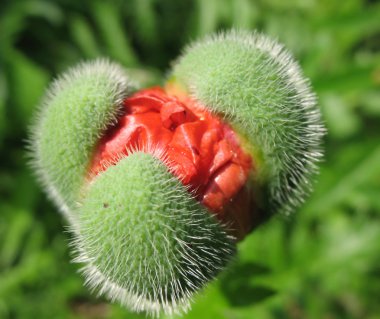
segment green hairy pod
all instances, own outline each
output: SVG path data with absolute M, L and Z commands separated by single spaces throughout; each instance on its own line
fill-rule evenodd
M 258 169 L 254 179 L 266 192 L 267 208 L 274 212 L 290 213 L 301 203 L 310 189 L 310 180 L 316 169 L 316 163 L 322 155 L 320 145 L 324 131 L 319 110 L 316 107 L 316 99 L 301 71 L 299 66 L 283 46 L 258 33 L 233 31 L 228 33 L 210 36 L 202 41 L 190 45 L 174 65 L 171 78 L 182 86 L 195 98 L 214 112 L 219 114 L 229 122 L 247 141 L 250 149 L 258 163 Z
M 121 67 L 103 60 L 99 60 L 94 62 L 83 64 L 71 69 L 54 81 L 46 93 L 35 121 L 32 126 L 32 136 L 30 146 L 32 157 L 32 162 L 42 183 L 50 196 L 67 216 L 71 218 L 83 184 L 83 180 L 86 175 L 92 152 L 99 138 L 106 128 L 117 121 L 117 116 L 123 100 L 131 91 L 133 87 L 130 81 Z
M 259 214 L 290 213 L 301 203 L 310 189 L 311 180 L 321 155 L 320 145 L 324 130 L 314 96 L 298 65 L 283 47 L 258 33 L 233 31 L 210 36 L 189 46 L 174 64 L 165 90 L 156 88 L 140 91 L 121 66 L 104 60 L 80 64 L 59 77 L 47 91 L 32 127 L 29 147 L 33 166 L 48 195 L 65 215 L 71 227 L 76 262 L 83 264 L 82 272 L 87 286 L 135 311 L 144 311 L 151 315 L 184 313 L 189 309 L 192 297 L 225 268 L 234 257 L 237 243 L 258 225 Z M 186 162 L 190 157 L 198 166 Z M 188 142 L 191 137 L 195 144 Z
M 105 291 L 109 298 L 119 300 L 133 310 L 157 313 L 163 308 L 169 314 L 178 312 L 179 308 L 187 309 L 192 295 L 226 266 L 235 249 L 232 238 L 228 236 L 217 220 L 189 195 L 178 179 L 174 178 L 161 161 L 149 154 L 141 152 L 136 152 L 122 160 L 116 165 L 111 167 L 91 184 L 80 210 L 79 221 L 79 234 L 76 241 L 79 252 L 78 261 L 86 263 L 84 273 L 90 286 Z

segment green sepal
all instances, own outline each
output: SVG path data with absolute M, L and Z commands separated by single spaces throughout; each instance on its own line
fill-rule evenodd
M 162 311 L 168 314 L 181 312 L 189 307 L 189 301 L 194 293 L 215 277 L 229 262 L 235 251 L 235 245 L 232 237 L 227 234 L 224 226 L 219 223 L 216 218 L 196 201 L 178 179 L 174 177 L 162 161 L 147 153 L 137 152 L 122 159 L 95 178 L 88 186 L 83 202 L 79 210 L 75 244 L 79 254 L 77 261 L 85 263 L 84 272 L 88 286 L 97 289 L 112 300 L 117 300 L 131 309 L 156 314 Z
M 180 87 L 184 87 L 189 93 L 209 110 L 223 117 L 241 136 L 244 148 L 253 154 L 255 167 L 253 181 L 262 192 L 268 194 L 265 200 L 269 205 L 268 209 L 273 212 L 291 212 L 302 200 L 310 188 L 311 178 L 317 168 L 315 164 L 321 157 L 320 145 L 324 130 L 314 94 L 311 90 L 298 65 L 283 46 L 258 33 L 243 31 L 231 31 L 229 32 L 210 36 L 189 46 L 175 64 L 169 80 L 177 82 Z
M 97 60 L 93 62 L 83 63 L 70 69 L 52 83 L 46 93 L 35 121 L 31 130 L 31 142 L 29 147 L 38 176 L 55 202 L 64 212 L 73 211 L 79 198 L 81 188 L 88 173 L 89 165 L 96 145 L 105 130 L 116 122 L 124 98 L 133 90 L 133 86 L 120 66 L 105 60 Z

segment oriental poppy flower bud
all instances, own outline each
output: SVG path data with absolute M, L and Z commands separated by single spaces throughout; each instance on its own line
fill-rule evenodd
M 301 201 L 308 189 L 316 162 L 321 156 L 319 148 L 323 130 L 314 96 L 296 63 L 282 47 L 259 34 L 233 31 L 225 34 L 210 37 L 189 47 L 174 65 L 170 78 L 164 88 L 155 87 L 138 91 L 120 67 L 105 61 L 83 64 L 69 71 L 55 82 L 48 92 L 33 127 L 31 145 L 34 166 L 48 193 L 65 214 L 71 224 L 77 256 L 75 260 L 84 264 L 83 271 L 88 286 L 136 311 L 145 311 L 153 315 L 178 313 L 188 310 L 192 296 L 226 267 L 235 254 L 236 242 L 243 239 L 266 216 L 278 212 L 290 213 Z

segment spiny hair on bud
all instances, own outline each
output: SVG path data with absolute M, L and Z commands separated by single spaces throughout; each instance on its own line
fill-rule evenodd
M 77 255 L 76 262 L 84 263 L 83 272 L 88 286 L 113 301 L 115 300 L 135 311 L 144 311 L 152 315 L 182 313 L 188 310 L 192 296 L 208 282 L 214 278 L 228 264 L 235 252 L 234 238 L 227 234 L 222 224 L 190 195 L 188 191 L 160 160 L 154 156 L 137 150 L 94 178 L 87 188 L 87 192 L 78 210 L 78 222 L 73 231 L 74 239 L 73 243 Z
M 137 143 L 125 146 L 124 151 L 119 153 L 115 154 L 115 157 L 107 161 L 102 164 L 102 170 L 105 171 L 110 167 L 116 165 L 118 162 L 127 157 L 131 154 L 139 152 L 142 153 L 146 153 L 161 161 L 174 175 L 179 175 L 175 173 L 175 168 L 173 168 L 174 164 L 168 157 L 166 149 L 159 144 L 154 144 L 150 141 L 140 141 L 140 139 Z M 88 180 L 93 180 L 98 174 L 98 172 L 93 170 L 91 167 L 88 173 Z M 188 187 L 184 185 L 190 193 L 194 192 Z M 87 185 L 81 190 L 85 193 Z
M 38 112 L 30 131 L 29 152 L 32 159 L 32 164 L 41 182 L 45 187 L 49 195 L 70 221 L 70 211 L 73 211 L 82 186 L 95 145 L 106 129 L 116 123 L 124 99 L 134 90 L 135 86 L 125 73 L 121 66 L 104 59 L 100 59 L 92 62 L 82 63 L 70 69 L 54 81 L 45 94 Z
M 316 170 L 316 163 L 322 156 L 320 145 L 325 131 L 314 95 L 310 88 L 309 82 L 303 75 L 298 64 L 287 50 L 280 44 L 259 33 L 235 30 L 229 32 L 212 35 L 187 47 L 182 55 L 174 64 L 170 79 L 177 82 L 192 94 L 192 96 L 207 108 L 225 118 L 248 144 L 244 146 L 252 153 L 257 166 L 254 182 L 267 190 L 266 205 L 271 212 L 290 213 L 301 202 L 310 189 L 311 179 Z

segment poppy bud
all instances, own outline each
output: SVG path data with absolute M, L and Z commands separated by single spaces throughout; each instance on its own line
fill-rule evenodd
M 69 71 L 53 83 L 45 98 L 32 130 L 31 149 L 37 173 L 49 195 L 65 214 L 72 228 L 77 262 L 84 263 L 83 272 L 88 286 L 136 311 L 146 311 L 152 315 L 180 313 L 189 309 L 191 297 L 226 267 L 235 254 L 237 241 L 242 239 L 267 216 L 280 212 L 287 214 L 300 204 L 308 191 L 317 160 L 321 157 L 320 142 L 324 131 L 314 97 L 297 64 L 282 46 L 257 33 L 234 31 L 212 36 L 188 47 L 176 63 L 164 88 L 157 87 L 138 91 L 120 66 L 104 61 L 83 64 Z

